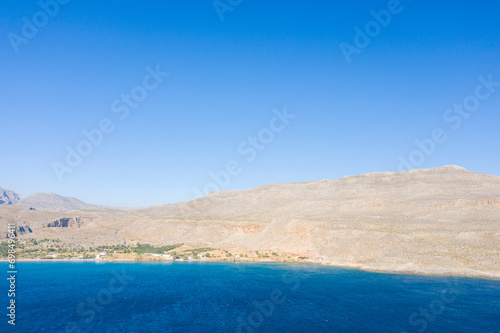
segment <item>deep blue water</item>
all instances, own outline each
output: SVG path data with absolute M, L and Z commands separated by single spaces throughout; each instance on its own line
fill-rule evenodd
M 51 262 L 45 263 L 18 263 L 16 306 L 17 315 L 15 328 L 7 324 L 7 282 L 1 283 L 2 319 L 0 332 L 414 332 L 500 332 L 500 281 L 478 279 L 368 273 L 356 270 L 311 265 L 215 263 L 71 263 Z M 6 273 L 7 265 L 3 262 L 0 266 Z

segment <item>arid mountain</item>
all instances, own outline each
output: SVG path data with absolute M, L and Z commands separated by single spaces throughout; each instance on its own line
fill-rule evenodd
M 20 237 L 33 238 L 54 238 L 66 243 L 90 246 L 109 244 L 134 244 L 138 242 L 159 245 L 181 243 L 221 248 L 238 251 L 273 251 L 308 257 L 322 263 L 355 267 L 370 270 L 417 273 L 460 275 L 500 278 L 500 176 L 472 173 L 456 165 L 437 168 L 392 172 L 373 173 L 339 179 L 287 184 L 270 184 L 249 190 L 215 192 L 203 198 L 181 203 L 150 207 L 145 209 L 126 211 L 113 210 L 100 207 L 78 211 L 53 213 L 28 210 L 19 206 L 0 205 L 0 224 L 17 221 Z
M 37 193 L 32 195 L 25 198 L 22 198 L 15 204 L 20 205 L 29 206 L 38 210 L 52 211 L 56 212 L 61 211 L 80 210 L 92 207 L 94 206 L 81 201 L 75 198 L 69 197 L 63 197 L 59 195 L 52 193 Z
M 78 210 L 89 208 L 97 208 L 97 206 L 85 203 L 75 198 L 69 197 L 65 197 L 52 193 L 37 193 L 27 197 L 21 198 L 18 193 L 13 191 L 4 189 L 0 187 L 0 205 L 15 205 L 28 206 L 37 210 L 50 211 L 56 212 Z
M 11 205 L 17 203 L 19 200 L 19 195 L 13 191 L 4 189 L 0 187 L 0 204 L 4 204 Z

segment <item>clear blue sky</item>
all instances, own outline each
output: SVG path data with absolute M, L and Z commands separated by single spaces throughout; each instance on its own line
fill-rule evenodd
M 26 196 L 38 192 L 53 192 L 66 196 L 73 196 L 90 203 L 125 206 L 143 206 L 189 200 L 211 180 L 209 173 L 223 171 L 230 160 L 239 163 L 239 170 L 222 189 L 248 189 L 268 183 L 333 179 L 366 172 L 398 170 L 401 157 L 408 159 L 418 147 L 414 141 L 429 139 L 437 127 L 448 137 L 418 164 L 418 169 L 455 163 L 476 172 L 500 175 L 500 86 L 482 101 L 474 112 L 460 123 L 442 118 L 447 110 L 475 93 L 479 75 L 500 82 L 500 1 L 455 1 L 403 0 L 389 22 L 347 61 L 340 46 L 344 42 L 354 46 L 355 27 L 362 29 L 374 19 L 370 12 L 388 9 L 388 1 L 245 1 L 219 16 L 211 1 L 72 1 L 59 7 L 53 18 L 40 13 L 39 2 L 31 1 L 3 1 L 0 5 L 0 131 L 2 138 L 0 149 L 0 186 L 14 190 Z M 65 173 L 60 182 L 53 168 L 53 162 L 65 163 L 67 146 L 74 148 L 85 138 L 81 131 L 96 128 L 105 117 L 111 120 L 114 128 L 71 173 Z M 148 66 L 154 70 L 158 66 L 170 75 L 121 121 L 110 105 L 144 81 Z M 267 127 L 274 116 L 273 109 L 282 110 L 284 106 L 295 118 L 249 161 L 250 154 L 239 154 L 238 146 Z M 31 24 L 34 18 L 41 27 L 32 37 L 23 17 Z M 13 42 L 14 35 L 25 38 L 24 43 Z

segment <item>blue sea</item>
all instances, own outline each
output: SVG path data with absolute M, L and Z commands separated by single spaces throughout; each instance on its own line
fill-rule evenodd
M 16 326 L 9 325 L 7 314 L 9 283 L 3 278 L 1 297 L 3 312 L 0 332 L 373 332 L 472 332 L 500 332 L 500 281 L 480 279 L 371 273 L 357 270 L 320 266 L 309 264 L 176 262 L 172 263 L 137 263 L 55 262 L 27 263 L 17 263 L 16 298 Z M 0 264 L 7 277 L 7 263 Z

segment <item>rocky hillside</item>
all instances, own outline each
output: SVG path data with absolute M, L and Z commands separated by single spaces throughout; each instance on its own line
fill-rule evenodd
M 272 251 L 307 257 L 322 263 L 357 267 L 370 270 L 491 277 L 500 279 L 500 177 L 471 172 L 457 166 L 447 166 L 438 168 L 366 174 L 339 179 L 287 184 L 270 184 L 249 190 L 216 192 L 202 198 L 182 203 L 158 206 L 138 210 L 124 211 L 101 208 L 89 208 L 84 211 L 61 212 L 57 213 L 33 211 L 17 206 L 0 205 L 0 224 L 14 221 L 24 228 L 19 237 L 58 239 L 66 243 L 87 246 L 110 244 L 134 244 L 138 242 L 159 245 L 181 243 L 222 248 L 240 253 L 244 251 Z
M 25 198 L 21 198 L 17 203 L 17 205 L 29 206 L 38 210 L 53 211 L 61 211 L 80 210 L 92 207 L 94 206 L 81 201 L 75 198 L 69 197 L 63 197 L 53 193 L 37 193 L 32 195 Z
M 19 200 L 19 195 L 13 191 L 4 189 L 0 187 L 0 204 L 4 204 L 11 205 L 17 203 Z
M 80 210 L 90 208 L 96 208 L 99 206 L 88 204 L 73 197 L 65 197 L 52 193 L 37 193 L 22 199 L 16 192 L 0 188 L 0 205 L 16 205 L 27 206 L 37 210 L 59 212 L 63 211 Z

